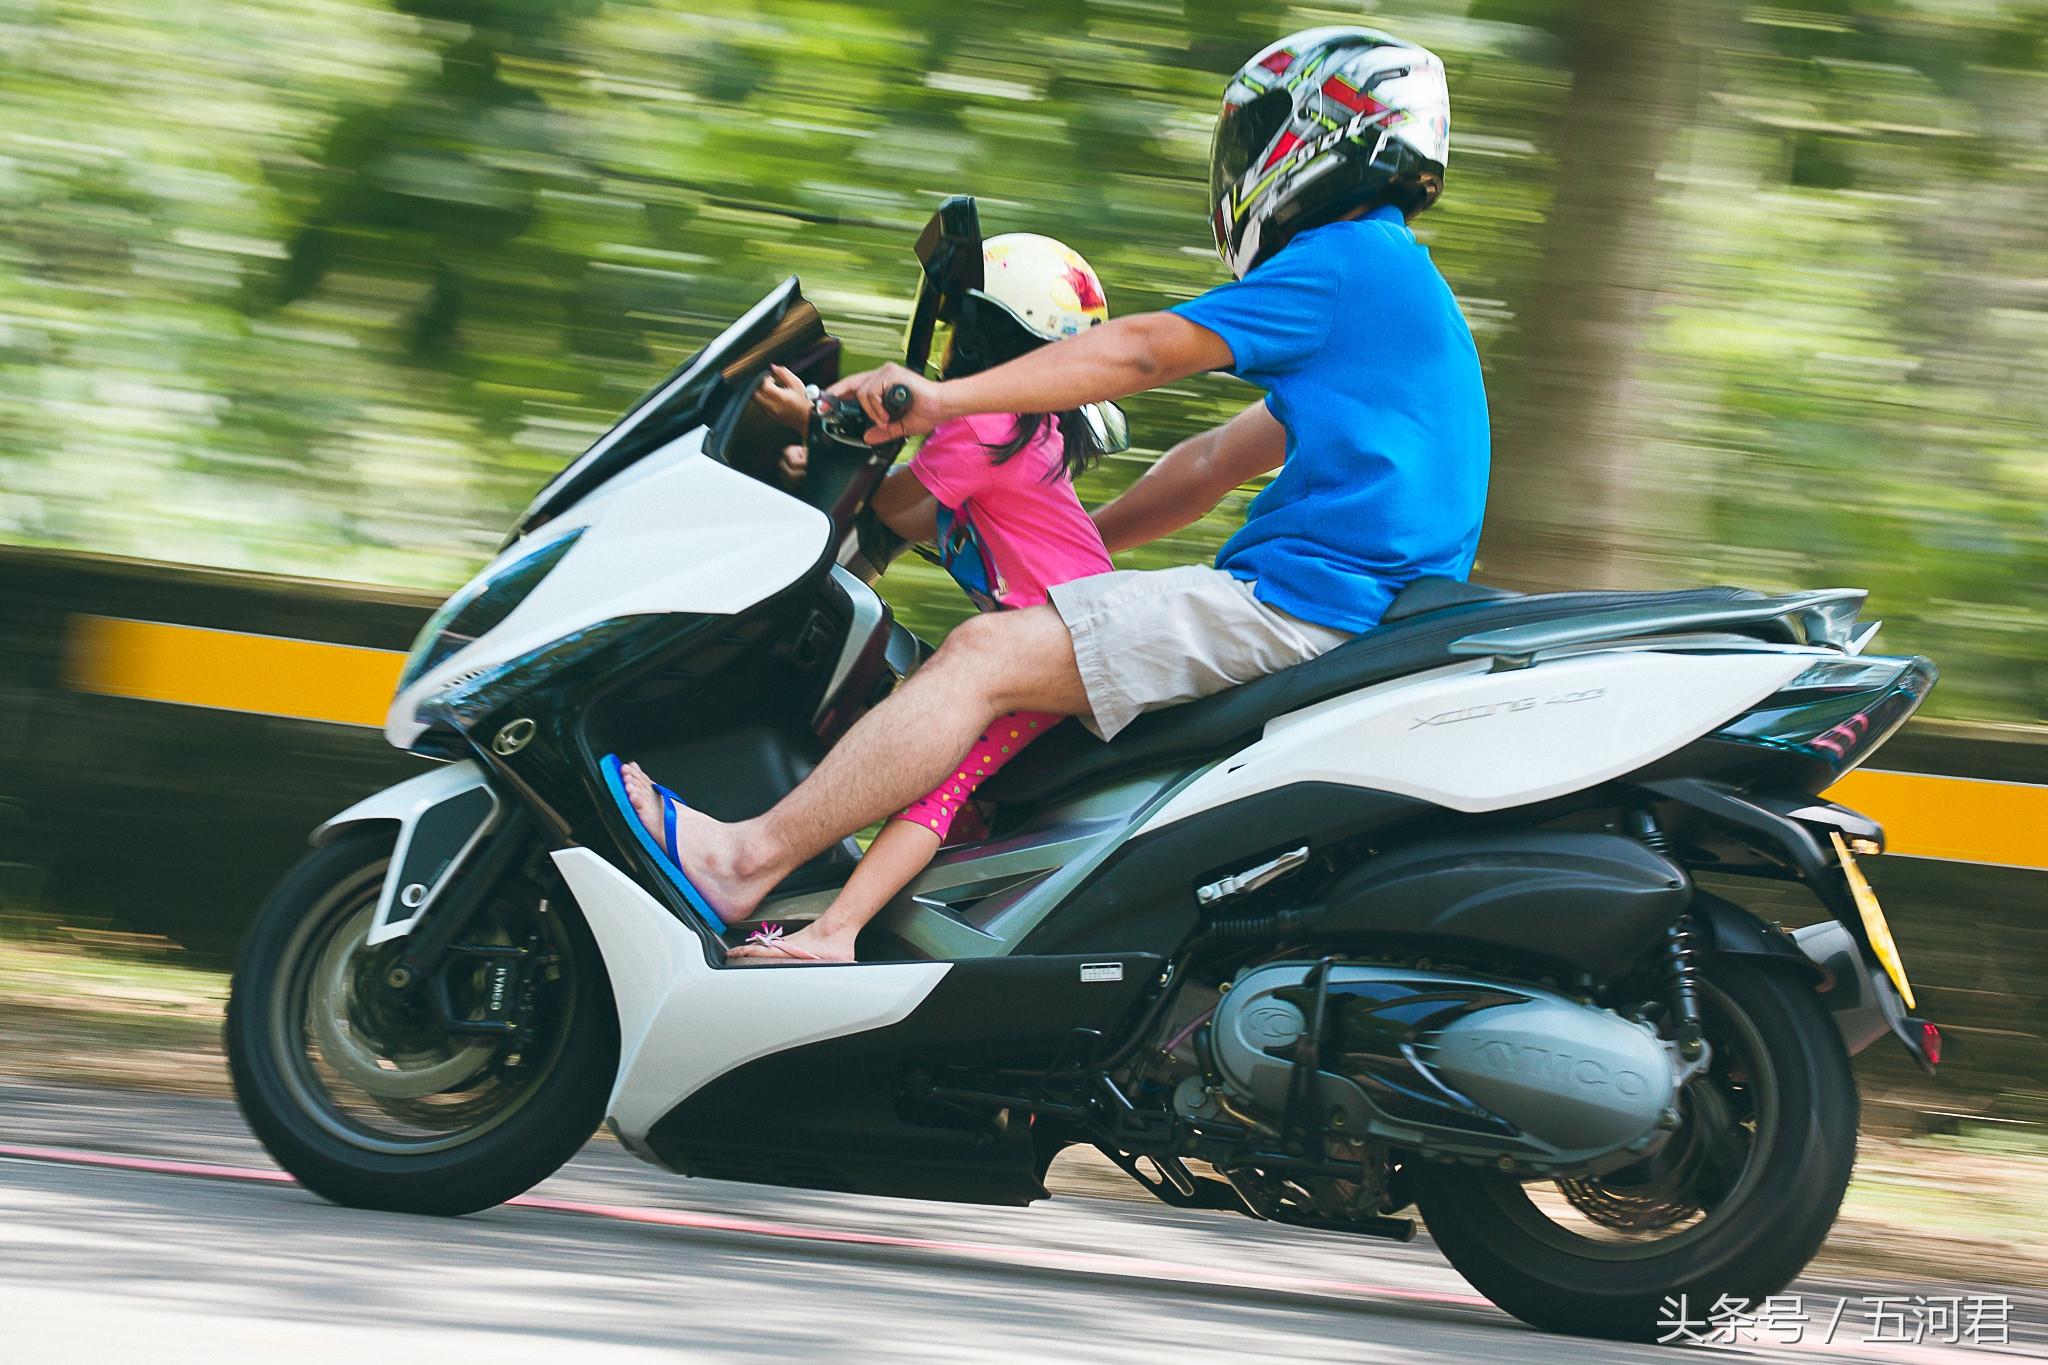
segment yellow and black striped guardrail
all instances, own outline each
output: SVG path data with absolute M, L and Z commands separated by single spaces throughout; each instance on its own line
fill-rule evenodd
M 399 651 L 237 631 L 92 615 L 72 616 L 65 643 L 65 682 L 70 688 L 99 695 L 329 723 L 380 727 L 394 693 L 405 655 Z

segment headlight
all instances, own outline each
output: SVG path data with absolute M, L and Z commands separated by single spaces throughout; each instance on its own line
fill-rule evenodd
M 504 621 L 534 590 L 583 534 L 581 527 L 551 541 L 464 588 L 435 611 L 415 638 L 399 683 L 401 690 Z

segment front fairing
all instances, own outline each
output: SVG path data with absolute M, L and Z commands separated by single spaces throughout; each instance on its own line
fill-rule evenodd
M 400 690 L 386 718 L 386 738 L 397 747 L 412 749 L 432 724 L 432 705 L 446 693 L 573 635 L 628 617 L 655 615 L 735 615 L 784 590 L 825 563 L 835 540 L 831 519 L 821 511 L 712 459 L 702 451 L 706 433 L 700 427 L 630 467 L 561 513 L 510 544 L 463 591 L 468 595 L 565 537 L 574 540 L 537 585 L 493 628 L 423 670 Z
M 437 627 L 462 624 L 465 608 L 483 606 L 451 640 L 424 632 L 387 718 L 386 737 L 399 748 L 437 749 L 419 742 L 439 722 L 445 730 L 451 689 L 495 688 L 503 671 L 554 647 L 572 645 L 616 621 L 646 615 L 730 616 L 761 603 L 836 558 L 858 559 L 860 513 L 894 457 L 895 446 L 815 451 L 806 483 L 791 490 L 775 471 L 786 436 L 751 410 L 747 395 L 771 361 L 822 385 L 838 375 L 838 345 L 792 275 L 654 388 L 535 497 L 492 562 L 437 615 Z M 980 237 L 972 199 L 948 199 L 916 245 L 923 276 L 905 362 L 922 366 L 942 306 L 979 280 Z

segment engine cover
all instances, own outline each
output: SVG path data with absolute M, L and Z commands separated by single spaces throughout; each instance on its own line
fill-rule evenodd
M 1329 970 L 1319 1071 L 1311 1093 L 1327 1133 L 1373 1139 L 1432 1155 L 1512 1160 L 1518 1169 L 1540 1174 L 1591 1171 L 1641 1158 L 1660 1143 L 1686 1069 L 1650 1027 L 1535 987 L 1473 977 L 1401 968 L 1337 964 Z M 1254 967 L 1238 977 L 1216 1011 L 1207 1038 L 1208 1062 L 1238 1104 L 1277 1125 L 1285 1116 L 1296 1058 L 1315 1007 L 1311 962 L 1280 962 Z

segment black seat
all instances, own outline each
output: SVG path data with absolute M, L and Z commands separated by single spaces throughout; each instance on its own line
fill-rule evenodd
M 1521 596 L 1498 589 L 1440 578 L 1416 580 L 1400 592 L 1376 627 L 1314 660 L 1203 699 L 1141 716 L 1107 744 L 1073 720 L 1058 726 L 989 781 L 978 794 L 994 802 L 1033 802 L 1147 767 L 1202 760 L 1240 749 L 1256 738 L 1269 720 L 1334 696 L 1455 660 L 1445 649 L 1453 641 L 1478 631 L 1612 608 L 1702 605 L 1758 597 L 1753 591 L 1729 587 L 1647 592 L 1572 592 Z

